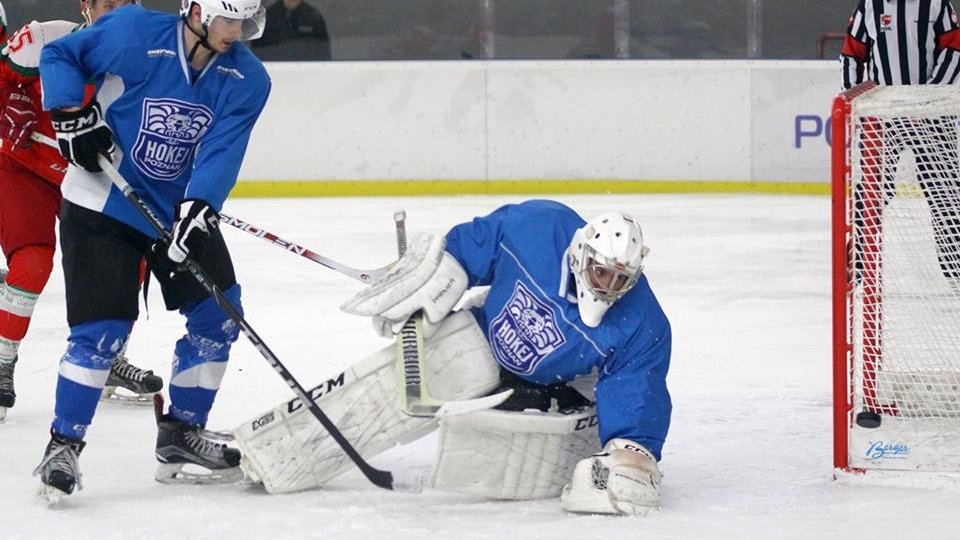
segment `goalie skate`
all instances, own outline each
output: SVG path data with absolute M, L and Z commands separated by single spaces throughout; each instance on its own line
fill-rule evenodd
M 154 401 L 158 424 L 158 435 L 156 449 L 156 457 L 160 463 L 154 476 L 158 482 L 168 484 L 213 484 L 234 483 L 242 480 L 244 475 L 239 466 L 241 451 L 216 441 L 224 440 L 222 433 L 205 430 L 202 426 L 191 426 L 162 414 L 163 400 L 158 394 Z
M 46 448 L 41 462 L 33 472 L 35 476 L 40 474 L 41 484 L 37 491 L 38 497 L 50 506 L 58 505 L 64 496 L 72 494 L 75 489 L 82 490 L 81 475 L 79 469 L 78 458 L 85 445 L 84 441 L 71 441 L 51 432 L 51 439 Z
M 102 400 L 114 401 L 126 404 L 147 405 L 151 403 L 152 397 L 163 388 L 163 380 L 151 371 L 141 369 L 131 363 L 122 355 L 117 358 L 112 367 L 101 395 Z

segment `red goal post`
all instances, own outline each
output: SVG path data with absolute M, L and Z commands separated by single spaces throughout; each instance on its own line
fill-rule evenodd
M 960 471 L 960 164 L 958 160 L 958 123 L 960 116 L 960 86 L 880 86 L 868 82 L 836 96 L 832 112 L 832 248 L 834 448 L 834 467 L 861 472 L 870 469 Z

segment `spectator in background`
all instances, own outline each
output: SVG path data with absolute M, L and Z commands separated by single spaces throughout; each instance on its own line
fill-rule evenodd
M 266 9 L 266 27 L 262 37 L 252 43 L 262 60 L 294 60 L 309 61 L 332 60 L 330 42 L 325 20 L 317 8 L 301 0 L 277 0 Z

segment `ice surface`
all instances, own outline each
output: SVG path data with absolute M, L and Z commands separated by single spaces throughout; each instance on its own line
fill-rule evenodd
M 17 371 L 18 402 L 0 429 L 0 538 L 124 539 L 139 538 L 380 538 L 394 540 L 433 538 L 601 539 L 606 538 L 762 539 L 779 538 L 958 538 L 960 491 L 953 482 L 909 475 L 893 483 L 860 478 L 834 481 L 831 460 L 829 202 L 824 196 L 563 196 L 559 198 L 587 216 L 614 207 L 639 216 L 652 251 L 646 266 L 650 281 L 673 325 L 674 347 L 669 383 L 676 407 L 663 458 L 662 510 L 640 519 L 563 514 L 557 501 L 495 502 L 427 490 L 419 495 L 386 492 L 370 486 L 357 471 L 341 477 L 332 489 L 280 496 L 241 486 L 166 486 L 153 482 L 155 429 L 151 409 L 101 403 L 81 459 L 85 488 L 51 511 L 33 499 L 38 480 L 30 476 L 48 439 L 57 369 L 66 334 L 62 277 L 58 267 L 38 305 Z M 248 321 L 305 386 L 385 345 L 366 320 L 340 313 L 337 307 L 361 285 L 309 261 L 228 227 L 224 232 L 235 259 Z M 409 232 L 438 231 L 520 197 L 458 197 L 454 198 L 229 200 L 224 211 L 332 258 L 357 267 L 378 267 L 395 257 L 392 211 L 406 207 Z M 289 389 L 242 336 L 237 344 L 208 427 L 227 429 L 292 396 Z M 174 342 L 183 331 L 180 316 L 164 312 L 158 289 L 151 290 L 149 318 L 137 322 L 128 353 L 133 362 L 167 376 Z M 430 472 L 436 440 L 430 437 L 372 459 L 374 466 L 413 474 Z

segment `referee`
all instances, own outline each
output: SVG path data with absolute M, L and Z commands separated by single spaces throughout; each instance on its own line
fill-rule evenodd
M 860 0 L 850 20 L 841 54 L 843 69 L 843 89 L 849 89 L 867 80 L 872 80 L 882 85 L 953 84 L 960 73 L 960 33 L 956 13 L 949 0 Z
M 848 26 L 840 58 L 842 65 L 842 88 L 847 90 L 869 80 L 885 86 L 902 85 L 954 84 L 960 76 L 960 28 L 955 11 L 949 0 L 859 0 Z M 958 192 L 957 118 L 953 115 L 929 119 L 891 118 L 875 130 L 866 130 L 862 135 L 882 139 L 881 170 L 883 175 L 882 186 L 858 183 L 854 192 L 855 206 L 854 218 L 858 234 L 864 227 L 863 189 L 882 189 L 885 205 L 895 192 L 894 177 L 900 156 L 905 148 L 911 149 L 916 161 L 918 182 L 930 210 L 939 263 L 944 276 L 960 286 L 960 203 Z M 855 268 L 861 271 L 860 242 L 856 242 Z

